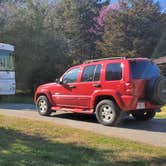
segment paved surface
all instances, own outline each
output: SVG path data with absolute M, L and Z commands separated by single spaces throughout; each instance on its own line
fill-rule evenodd
M 126 119 L 121 127 L 109 127 L 98 124 L 94 116 L 93 116 L 78 114 L 62 112 L 54 113 L 52 116 L 48 117 L 43 117 L 38 114 L 35 110 L 35 109 L 34 105 L 24 104 L 0 104 L 0 114 L 26 118 L 35 120 L 48 121 L 59 125 L 63 125 L 74 128 L 90 131 L 104 135 L 109 136 L 124 138 L 131 140 L 138 141 L 152 145 L 166 147 L 166 119 L 154 119 L 150 121 L 146 122 L 138 122 L 134 120 L 131 118 Z

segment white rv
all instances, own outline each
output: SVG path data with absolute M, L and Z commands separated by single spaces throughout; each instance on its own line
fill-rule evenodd
M 15 93 L 16 87 L 15 72 L 14 57 L 13 53 L 15 48 L 14 47 L 14 46 L 8 44 L 0 43 L 0 95 L 14 95 Z

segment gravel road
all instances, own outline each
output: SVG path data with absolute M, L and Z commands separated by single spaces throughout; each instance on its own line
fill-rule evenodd
M 35 106 L 34 105 L 26 104 L 0 104 L 0 114 L 3 115 L 7 115 L 25 118 L 36 120 L 47 121 L 54 123 L 58 125 L 63 125 L 74 128 L 81 129 L 93 132 L 112 137 L 118 137 L 149 144 L 157 146 L 166 147 L 166 119 L 154 119 L 150 121 L 144 122 L 138 122 L 130 118 L 125 119 L 124 124 L 120 127 L 109 127 L 98 124 L 94 116 L 62 112 L 54 113 L 49 117 L 43 117 L 38 114 L 35 110 Z

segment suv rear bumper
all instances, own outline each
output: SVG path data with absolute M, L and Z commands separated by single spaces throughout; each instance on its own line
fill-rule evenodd
M 122 96 L 122 99 L 124 106 L 123 105 L 121 109 L 124 111 L 138 110 L 147 109 L 157 109 L 161 108 L 161 105 L 155 105 L 149 102 L 150 101 L 142 100 L 141 98 L 141 100 L 136 97 L 132 96 L 124 95 L 126 96 Z

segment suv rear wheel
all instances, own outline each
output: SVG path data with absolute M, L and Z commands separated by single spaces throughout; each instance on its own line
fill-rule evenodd
M 114 102 L 110 100 L 103 100 L 99 102 L 96 107 L 96 117 L 99 123 L 100 123 L 107 126 L 115 126 L 119 124 L 120 124 L 121 120 L 121 116 L 122 112 Z
M 141 110 L 138 112 L 133 112 L 132 115 L 136 120 L 141 121 L 145 121 L 150 120 L 155 116 L 156 112 L 155 110 L 142 110 L 141 112 Z
M 40 115 L 45 116 L 47 116 L 51 114 L 51 109 L 50 111 L 51 106 L 46 96 L 42 95 L 43 96 L 39 96 L 36 103 L 36 108 Z

